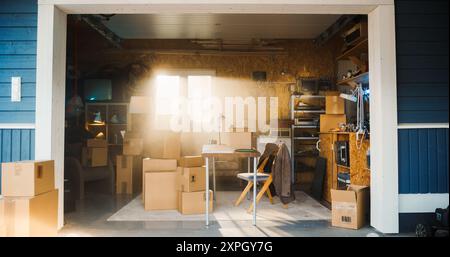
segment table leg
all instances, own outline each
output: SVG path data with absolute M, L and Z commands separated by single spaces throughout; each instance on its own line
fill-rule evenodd
M 255 156 L 253 159 L 253 184 L 254 182 L 253 189 L 253 225 L 256 226 L 256 204 L 257 186 L 257 179 L 256 181 L 257 175 L 257 159 Z
M 215 157 L 212 157 L 212 163 L 213 179 L 213 198 L 215 201 L 216 197 L 216 183 L 215 170 L 216 172 L 215 165 Z
M 205 159 L 205 163 L 206 169 L 205 167 L 206 177 L 206 205 L 205 212 L 206 226 L 209 226 L 209 159 L 207 156 Z
M 250 158 L 246 158 L 248 159 L 248 163 L 247 172 L 250 173 L 251 173 L 251 158 L 249 157 Z M 247 200 L 250 200 L 250 190 L 247 194 Z

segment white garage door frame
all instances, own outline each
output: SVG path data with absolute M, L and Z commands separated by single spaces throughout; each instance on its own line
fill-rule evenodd
M 369 30 L 369 56 L 371 95 L 370 103 L 371 121 L 371 226 L 384 233 L 398 233 L 398 177 L 397 108 L 395 34 L 395 23 L 394 0 L 257 0 L 39 0 L 38 5 L 37 73 L 36 98 L 36 146 L 35 153 L 36 159 L 54 159 L 56 167 L 56 184 L 60 191 L 59 226 L 63 226 L 63 194 L 65 79 L 67 14 L 88 14 L 125 13 L 129 14 L 156 13 L 245 13 L 288 14 L 367 14 Z

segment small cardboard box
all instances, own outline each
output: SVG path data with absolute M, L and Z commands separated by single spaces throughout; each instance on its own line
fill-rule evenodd
M 369 200 L 369 186 L 364 186 L 350 185 L 347 190 L 339 190 L 331 189 L 332 213 L 332 226 L 346 228 L 354 229 L 358 229 L 364 226 L 366 221 L 366 215 L 368 214 Z
M 58 208 L 58 189 L 53 190 L 33 197 L 5 197 L 0 200 L 0 206 L 3 205 L 4 225 L 3 232 L 5 236 L 14 237 L 40 237 L 57 236 Z
M 144 175 L 145 179 L 144 186 L 144 210 L 173 210 L 177 209 L 178 203 L 177 180 L 178 174 L 175 170 L 171 172 L 166 171 L 158 172 L 145 172 Z
M 88 139 L 87 142 L 87 147 L 102 147 L 106 148 L 107 146 L 107 141 L 104 139 Z
M 128 137 L 126 135 L 123 141 L 123 155 L 141 155 L 143 151 L 144 145 L 144 143 L 143 138 L 138 138 Z
M 202 156 L 185 156 L 180 158 L 179 165 L 181 167 L 187 167 L 185 168 L 194 167 L 201 167 L 205 165 L 205 162 Z
M 335 129 L 339 128 L 340 124 L 345 124 L 346 122 L 346 115 L 344 114 L 324 114 L 320 115 L 320 132 L 331 132 L 329 131 Z
M 334 95 L 328 95 L 330 96 L 326 96 L 326 104 L 325 106 L 326 110 L 326 114 L 345 114 L 345 104 L 344 99 L 341 98 L 341 97 Z
M 179 185 L 178 189 L 183 192 L 187 192 L 204 191 L 206 188 L 206 184 L 205 180 L 206 176 L 205 171 L 205 167 L 194 167 L 188 168 L 178 167 L 179 181 Z
M 143 170 L 144 172 L 163 171 L 175 171 L 177 168 L 177 160 L 173 159 L 160 159 L 147 158 L 143 159 Z
M 180 192 L 179 193 L 178 211 L 183 214 L 204 214 L 206 205 L 206 191 L 192 192 Z M 209 192 L 209 212 L 213 212 L 213 192 L 211 189 Z
M 142 170 L 141 164 L 142 166 L 141 158 L 138 156 L 130 156 L 116 155 L 116 194 L 132 194 L 141 191 L 142 187 L 142 178 L 141 174 Z
M 26 197 L 38 195 L 55 189 L 54 160 L 50 160 L 48 161 L 23 161 L 7 163 L 2 164 L 1 178 L 2 194 L 5 197 L 16 197 L 22 196 Z
M 222 136 L 221 143 L 225 145 L 233 147 L 237 149 L 248 149 L 252 148 L 252 133 L 250 132 L 228 132 L 226 133 L 222 133 Z

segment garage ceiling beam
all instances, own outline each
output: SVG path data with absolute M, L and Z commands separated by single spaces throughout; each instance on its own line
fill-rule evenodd
M 323 32 L 317 37 L 313 40 L 317 45 L 323 45 L 330 39 L 340 31 L 347 25 L 355 20 L 360 16 L 357 15 L 343 15 L 334 23 Z
M 119 49 L 123 48 L 121 44 L 122 40 L 122 38 L 121 38 L 115 34 L 115 33 L 105 26 L 99 17 L 92 15 L 78 15 L 79 19 L 84 21 L 85 22 L 92 28 L 100 34 L 109 42 L 115 47 Z

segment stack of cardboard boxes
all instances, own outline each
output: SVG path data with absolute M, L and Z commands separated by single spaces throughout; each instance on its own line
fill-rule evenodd
M 0 236 L 56 236 L 57 232 L 58 208 L 58 190 L 55 188 L 54 161 L 19 161 L 21 162 L 7 163 L 2 163 L 2 194 L 3 198 L 0 198 Z
M 107 166 L 108 164 L 108 148 L 107 141 L 104 139 L 88 139 L 87 142 L 87 147 L 82 148 L 82 165 L 86 167 L 96 167 Z
M 162 149 L 159 149 L 151 154 L 152 158 L 145 158 L 142 163 L 143 185 L 143 192 L 142 197 L 145 210 L 173 210 L 177 209 L 178 202 L 177 187 L 177 164 L 181 154 L 181 149 L 180 134 L 168 134 L 166 135 L 162 135 Z
M 142 188 L 142 179 L 141 175 L 142 167 L 142 159 L 141 155 L 143 151 L 143 139 L 136 134 L 130 132 L 126 132 L 124 138 L 123 151 L 123 155 L 116 155 L 116 194 L 131 194 L 139 192 Z
M 339 92 L 329 92 L 326 96 L 326 100 L 325 113 L 327 114 L 320 115 L 320 132 L 329 132 L 339 128 L 340 124 L 346 124 L 345 106 L 344 99 L 340 98 Z
M 180 164 L 177 170 L 178 182 L 178 209 L 181 214 L 200 214 L 205 212 L 206 198 L 205 170 L 203 157 L 199 156 L 185 156 L 180 159 Z M 212 211 L 212 206 L 213 194 L 210 189 L 209 196 L 209 211 Z

